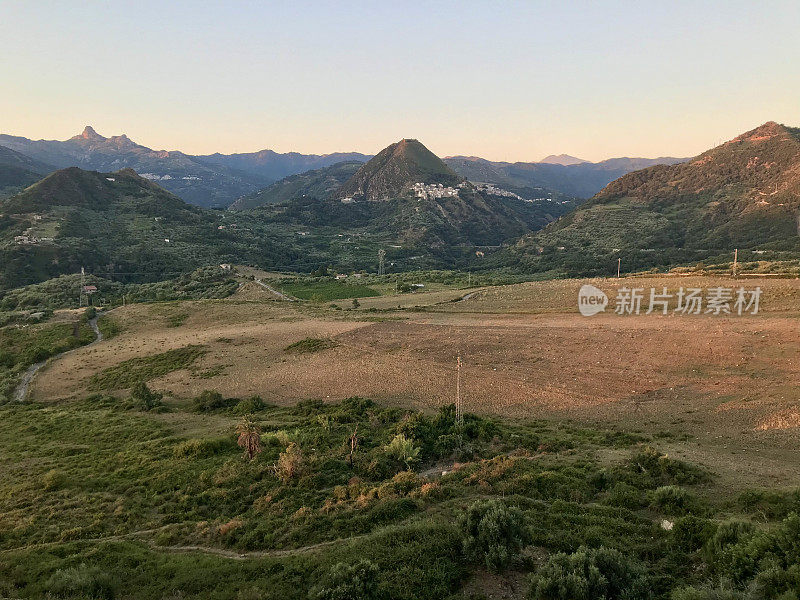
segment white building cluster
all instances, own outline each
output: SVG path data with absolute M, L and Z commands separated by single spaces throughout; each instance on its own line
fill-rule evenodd
M 477 189 L 488 194 L 497 196 L 514 198 L 520 200 L 525 200 L 517 194 L 501 188 L 497 187 L 492 184 L 477 184 Z
M 454 197 L 458 195 L 459 191 L 464 184 L 463 183 L 456 187 L 443 186 L 442 184 L 435 184 L 415 183 L 412 187 L 415 196 L 419 199 L 432 199 L 450 197 Z

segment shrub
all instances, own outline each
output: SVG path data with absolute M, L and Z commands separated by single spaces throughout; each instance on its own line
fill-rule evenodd
M 151 391 L 144 381 L 140 381 L 135 384 L 131 390 L 131 400 L 137 408 L 143 411 L 149 411 L 162 405 L 161 401 L 163 396 L 161 393 Z
M 670 600 L 749 600 L 750 596 L 743 592 L 726 587 L 715 588 L 705 587 L 701 588 L 691 587 L 686 587 L 674 591 L 670 596 Z
M 47 491 L 53 491 L 64 487 L 67 481 L 66 476 L 63 472 L 54 469 L 45 473 L 42 479 L 43 488 Z
M 528 537 L 522 512 L 517 508 L 510 508 L 498 500 L 476 501 L 459 520 L 459 526 L 462 532 L 462 548 L 467 559 L 474 562 L 483 562 L 489 569 L 497 571 L 509 566 L 514 560 Z
M 753 580 L 755 585 L 759 585 L 765 581 L 772 581 L 773 585 L 768 594 L 762 594 L 762 598 L 777 597 L 780 592 L 793 588 L 791 582 L 800 579 L 800 575 L 797 571 L 800 564 L 800 516 L 793 513 L 778 526 L 773 529 L 748 534 L 746 528 L 739 532 L 736 527 L 721 529 L 713 541 L 714 545 L 718 545 L 723 548 L 716 556 L 712 565 L 715 572 L 739 585 L 743 585 Z M 726 535 L 739 538 L 735 544 L 724 545 L 723 541 Z
M 83 564 L 76 567 L 56 570 L 45 583 L 45 588 L 49 593 L 59 597 L 70 597 L 81 596 L 96 599 L 114 599 L 113 581 L 111 575 L 97 567 L 90 567 Z
M 654 491 L 652 497 L 652 506 L 668 515 L 677 516 L 698 512 L 702 510 L 702 505 L 699 499 L 694 495 L 685 489 L 675 486 L 663 486 Z
M 193 439 L 182 442 L 173 448 L 173 455 L 177 458 L 183 458 L 194 457 L 199 458 L 212 456 L 223 453 L 233 447 L 232 442 L 226 438 L 210 438 L 206 439 Z
M 377 565 L 366 559 L 362 559 L 352 565 L 341 562 L 334 565 L 326 575 L 320 585 L 313 589 L 310 597 L 317 600 L 375 600 L 379 598 L 378 581 L 379 571 Z
M 651 447 L 647 447 L 632 457 L 630 464 L 636 471 L 640 471 L 657 483 L 668 485 L 672 484 L 689 485 L 701 483 L 708 480 L 708 474 L 700 468 L 676 459 L 672 459 Z
M 230 403 L 230 401 L 226 400 L 219 392 L 210 390 L 204 390 L 200 395 L 193 399 L 194 410 L 197 412 L 208 412 L 221 409 L 227 407 Z
M 239 401 L 233 409 L 236 414 L 243 415 L 254 413 L 263 410 L 266 406 L 262 399 L 258 396 L 252 396 L 252 397 L 245 399 Z
M 714 535 L 716 527 L 712 521 L 691 515 L 676 519 L 671 531 L 671 541 L 673 548 L 681 552 L 686 553 L 693 552 L 702 548 L 707 544 L 710 538 Z
M 713 565 L 721 554 L 730 546 L 738 543 L 743 539 L 753 534 L 755 529 L 751 523 L 736 521 L 728 521 L 719 524 L 716 530 L 704 546 L 703 550 L 704 558 L 708 563 Z
M 528 597 L 531 600 L 645 600 L 653 597 L 649 580 L 642 565 L 615 550 L 602 547 L 597 549 L 589 549 L 582 547 L 572 554 L 560 553 L 552 556 L 539 570 L 532 579 Z
M 420 452 L 420 448 L 415 445 L 413 440 L 408 438 L 403 434 L 397 434 L 389 444 L 384 447 L 386 452 L 389 457 L 399 462 L 403 463 L 406 467 L 410 469 L 410 465 L 418 460 Z
M 295 443 L 290 443 L 285 451 L 281 452 L 277 461 L 273 468 L 274 474 L 284 483 L 288 483 L 293 480 L 300 477 L 304 468 L 304 459 L 300 447 Z

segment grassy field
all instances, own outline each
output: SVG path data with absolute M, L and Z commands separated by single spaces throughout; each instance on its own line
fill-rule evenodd
M 3 510 L 0 525 L 0 592 L 15 596 L 154 598 L 306 598 L 329 585 L 338 562 L 353 566 L 365 558 L 377 567 L 373 580 L 376 595 L 352 597 L 431 598 L 491 593 L 499 578 L 515 580 L 544 566 L 550 553 L 573 553 L 583 546 L 615 548 L 644 568 L 656 598 L 672 589 L 702 581 L 707 566 L 700 551 L 724 520 L 733 516 L 757 523 L 765 506 L 774 509 L 768 520 L 777 523 L 798 500 L 793 496 L 745 494 L 721 501 L 714 493 L 712 473 L 672 459 L 649 447 L 660 441 L 611 429 L 585 428 L 544 421 L 500 422 L 467 414 L 463 428 L 456 424 L 452 406 L 432 415 L 382 406 L 361 398 L 337 403 L 305 402 L 286 409 L 251 400 L 226 402 L 228 406 L 201 413 L 171 401 L 158 412 L 146 412 L 127 400 L 98 395 L 54 406 L 40 404 L 3 407 L 0 429 Z M 461 516 L 485 498 L 502 498 L 501 506 L 521 514 L 520 545 L 509 541 L 513 554 L 499 561 L 483 551 L 466 551 L 469 534 Z M 262 429 L 262 451 L 251 463 L 243 458 L 233 430 L 243 408 Z M 411 453 L 393 452 L 392 440 L 401 435 L 411 441 Z M 293 471 L 279 468 L 292 447 L 299 448 Z M 358 444 L 351 457 L 349 441 L 355 433 Z
M 547 593 L 563 573 L 582 564 L 613 564 L 634 578 L 623 585 L 674 600 L 775 598 L 793 588 L 794 545 L 781 543 L 796 530 L 790 514 L 800 508 L 798 379 L 800 291 L 797 280 L 747 280 L 746 287 L 763 286 L 762 312 L 756 316 L 603 315 L 587 318 L 577 314 L 577 289 L 589 282 L 612 295 L 618 286 L 659 287 L 734 285 L 726 278 L 660 276 L 622 280 L 566 280 L 469 289 L 442 289 L 362 299 L 361 305 L 278 302 L 266 291 L 245 285 L 229 299 L 131 305 L 109 312 L 117 336 L 54 361 L 33 383 L 31 404 L 4 407 L 0 423 L 0 581 L 0 595 L 25 597 L 212 598 L 569 598 Z M 236 444 L 235 426 L 246 414 L 261 431 L 263 451 L 250 463 Z M 463 356 L 461 394 L 470 415 L 461 429 L 452 418 L 456 354 Z M 146 380 L 157 398 L 146 407 L 130 393 L 136 380 Z M 729 580 L 734 591 L 724 597 L 700 588 Z M 343 581 L 366 581 L 365 588 L 335 596 Z
M 23 372 L 30 366 L 67 350 L 87 344 L 95 339 L 94 333 L 80 314 L 72 314 L 53 322 L 38 323 L 34 322 L 15 323 L 0 328 L 0 403 L 10 400 Z

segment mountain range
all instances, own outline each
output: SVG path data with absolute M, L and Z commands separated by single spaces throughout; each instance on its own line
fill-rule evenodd
M 144 177 L 157 182 L 189 203 L 205 207 L 228 207 L 244 197 L 250 198 L 273 183 L 286 177 L 328 167 L 341 162 L 363 163 L 373 157 L 361 153 L 347 152 L 318 155 L 292 152 L 280 154 L 268 149 L 252 153 L 192 155 L 177 151 L 154 150 L 133 141 L 125 135 L 106 137 L 99 134 L 90 126 L 86 126 L 82 133 L 64 141 L 50 140 L 32 140 L 24 137 L 0 134 L 0 147 L 12 150 L 48 167 L 47 171 L 73 166 L 104 173 L 130 167 Z M 564 198 L 588 198 L 614 179 L 632 170 L 655 164 L 671 164 L 682 159 L 612 159 L 599 163 L 589 163 L 568 155 L 548 156 L 540 163 L 504 163 L 469 157 L 451 157 L 444 161 L 457 174 L 472 181 L 500 185 L 529 199 L 553 196 Z M 32 180 L 21 175 L 4 175 L 5 168 L 0 158 L 0 180 L 20 181 L 7 187 L 29 184 Z M 250 199 L 238 203 L 237 208 L 255 205 Z M 284 197 L 295 181 L 278 197 Z M 272 198 L 272 192 L 267 192 L 265 198 Z
M 521 173 L 551 169 L 603 168 L 606 172 L 648 163 L 647 159 L 621 159 L 594 164 L 558 165 L 496 163 L 463 156 L 442 161 L 417 140 L 405 139 L 390 145 L 367 162 L 343 162 L 291 176 L 236 202 L 231 211 L 209 210 L 191 205 L 161 186 L 172 179 L 155 181 L 128 168 L 100 172 L 71 167 L 58 170 L 0 203 L 0 289 L 38 281 L 86 266 L 97 274 L 149 281 L 217 262 L 237 262 L 275 269 L 307 271 L 326 265 L 348 270 L 370 268 L 378 249 L 385 249 L 392 268 L 507 267 L 523 273 L 550 271 L 562 274 L 606 273 L 621 258 L 626 270 L 690 263 L 740 250 L 800 253 L 800 129 L 769 122 L 687 161 L 649 166 L 617 178 L 586 202 L 541 195 Z M 17 190 L 53 168 L 46 162 L 0 146 L 0 171 Z M 88 130 L 65 145 L 72 149 L 86 145 L 95 155 L 115 156 L 108 148 L 126 148 L 148 161 L 151 154 L 126 138 L 103 138 Z M 474 176 L 466 177 L 452 166 L 467 163 Z
M 193 156 L 177 151 L 153 150 L 134 142 L 124 134 L 107 138 L 99 134 L 90 126 L 86 126 L 82 133 L 65 141 L 43 140 L 34 141 L 24 137 L 0 135 L 0 145 L 57 168 L 75 166 L 83 169 L 104 172 L 116 171 L 122 168 L 132 168 L 143 177 L 157 182 L 189 203 L 206 207 L 227 207 L 239 197 L 255 192 L 280 178 L 306 170 L 327 166 L 348 158 L 367 160 L 366 156 L 355 153 L 342 153 L 330 155 L 303 155 L 295 153 L 280 154 L 267 150 L 248 154 Z

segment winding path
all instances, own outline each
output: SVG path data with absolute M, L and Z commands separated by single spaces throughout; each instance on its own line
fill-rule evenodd
M 49 361 L 57 359 L 73 351 L 79 349 L 73 348 L 31 365 L 23 374 L 21 379 L 13 394 L 13 400 L 17 402 L 23 402 L 27 396 L 30 384 L 42 367 L 44 367 Z M 87 322 L 95 334 L 95 340 L 89 344 L 79 347 L 84 348 L 95 344 L 103 340 L 103 336 L 97 324 L 100 313 Z

